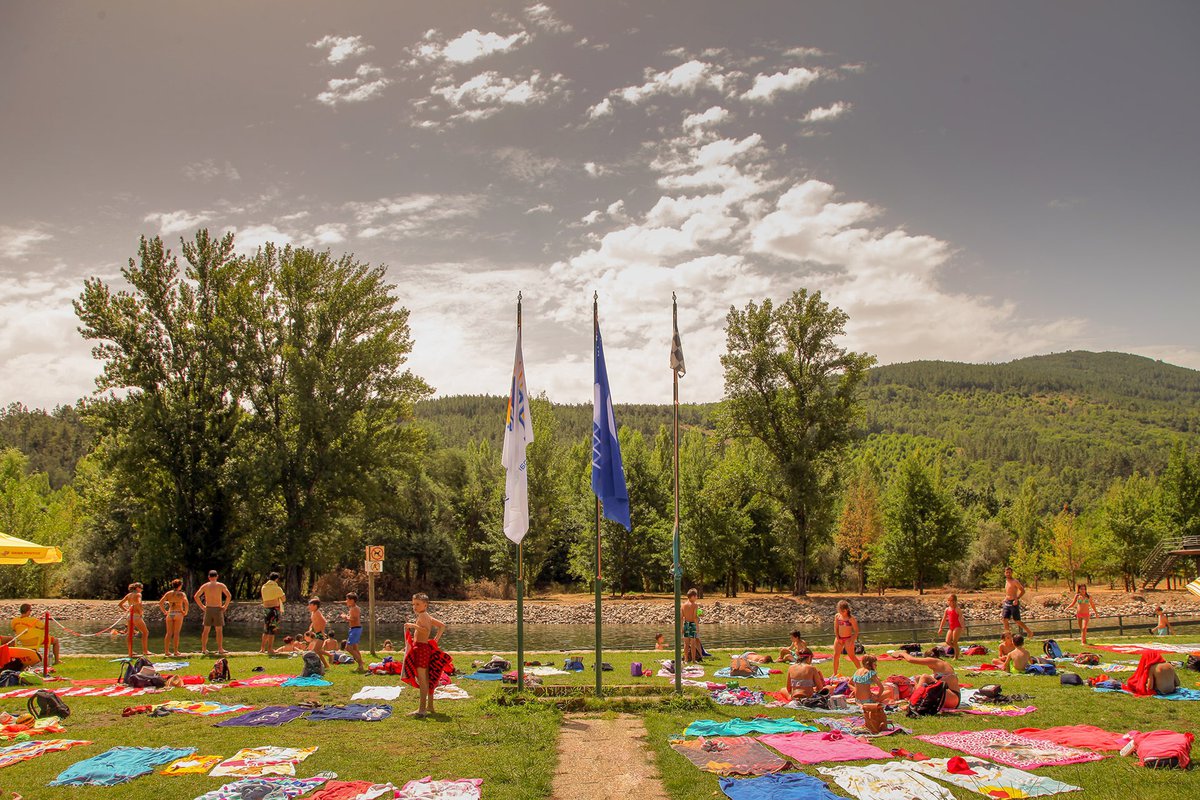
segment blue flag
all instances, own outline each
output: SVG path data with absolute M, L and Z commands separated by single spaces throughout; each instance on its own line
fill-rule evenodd
M 595 331 L 592 484 L 593 490 L 602 503 L 604 517 L 631 529 L 629 498 L 618 440 L 600 331 L 597 323 Z

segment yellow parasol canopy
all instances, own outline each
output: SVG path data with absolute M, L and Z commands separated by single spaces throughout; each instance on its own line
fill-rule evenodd
M 26 564 L 31 560 L 38 564 L 57 563 L 62 562 L 62 552 L 58 547 L 40 545 L 0 533 L 0 564 L 9 565 L 17 565 Z
M 1187 590 L 1198 597 L 1200 597 L 1200 578 L 1185 586 Z

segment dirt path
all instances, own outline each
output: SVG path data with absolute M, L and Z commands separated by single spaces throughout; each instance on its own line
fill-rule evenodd
M 641 719 L 631 715 L 619 715 L 611 719 L 568 714 L 562 725 L 558 747 L 559 763 L 554 777 L 552 800 L 577 800 L 582 797 L 591 800 L 670 800 L 663 788 L 646 743 L 647 733 Z

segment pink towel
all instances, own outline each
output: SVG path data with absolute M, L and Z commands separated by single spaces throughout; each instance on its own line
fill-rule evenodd
M 795 733 L 764 735 L 756 738 L 760 741 L 801 764 L 810 764 L 867 759 L 886 759 L 891 757 L 888 752 L 861 738 L 830 732 L 823 733 L 797 732 Z

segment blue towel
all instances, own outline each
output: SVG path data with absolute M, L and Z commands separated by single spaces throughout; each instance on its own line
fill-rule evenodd
M 352 703 L 342 706 L 333 706 L 320 708 L 311 712 L 307 718 L 314 721 L 334 720 L 359 721 L 378 721 L 390 717 L 392 713 L 392 706 L 384 704 L 372 705 Z
M 489 673 L 478 672 L 463 676 L 466 679 L 481 681 L 501 681 L 503 676 L 499 673 Z
M 754 733 L 770 734 L 795 732 L 799 731 L 810 732 L 819 731 L 817 727 L 807 725 L 791 718 L 762 718 L 746 719 L 737 718 L 722 722 L 708 720 L 693 721 L 686 730 L 685 736 L 741 736 Z
M 324 687 L 331 686 L 333 683 L 318 676 L 296 676 L 288 679 L 281 684 L 282 687 Z
M 1172 695 L 1153 695 L 1158 699 L 1180 701 L 1200 701 L 1200 690 L 1192 689 L 1184 687 L 1180 687 Z
M 303 716 L 309 709 L 296 706 L 268 706 L 216 723 L 216 727 L 243 727 L 280 726 Z
M 724 777 L 719 779 L 720 788 L 730 800 L 843 800 L 830 791 L 824 782 L 813 776 L 803 773 L 780 774 L 776 773 L 753 778 L 739 779 Z
M 59 774 L 49 785 L 53 786 L 68 785 L 83 785 L 114 786 L 151 772 L 157 767 L 196 753 L 196 748 L 177 748 L 116 747 L 86 760 L 76 762 Z

